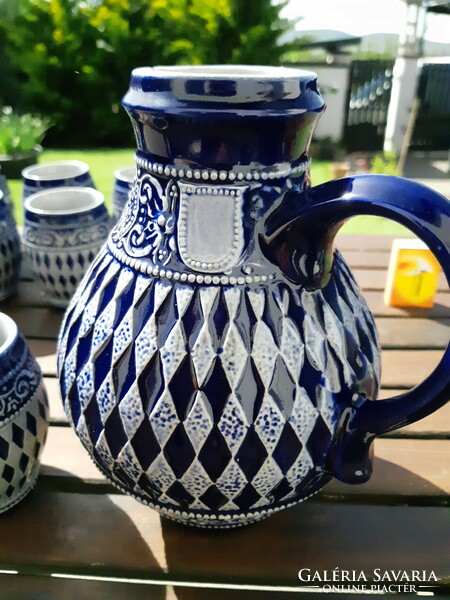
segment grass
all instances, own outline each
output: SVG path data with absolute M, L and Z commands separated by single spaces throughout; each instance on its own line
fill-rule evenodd
M 84 161 L 89 164 L 92 176 L 96 186 L 104 195 L 106 204 L 110 208 L 114 181 L 114 173 L 117 169 L 134 165 L 134 149 L 97 149 L 95 150 L 45 150 L 41 157 L 41 163 L 63 160 L 76 159 Z M 402 237 L 412 235 L 408 230 L 394 222 L 378 217 L 360 216 L 352 219 L 341 228 L 341 233 L 373 235 L 381 234 Z M 311 169 L 311 179 L 314 186 L 328 181 L 331 177 L 330 162 L 312 160 Z M 21 197 L 22 193 L 22 184 L 20 180 L 8 180 L 14 203 L 16 220 L 18 224 L 22 224 L 23 220 L 22 203 Z

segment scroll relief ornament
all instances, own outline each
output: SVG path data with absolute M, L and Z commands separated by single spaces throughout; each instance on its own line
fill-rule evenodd
M 164 191 L 157 179 L 147 173 L 138 177 L 132 190 L 124 214 L 113 231 L 112 238 L 114 244 L 132 258 L 148 258 L 154 263 L 161 263 L 165 265 L 169 262 L 176 247 L 174 233 L 176 221 L 173 210 L 178 193 L 176 184 L 171 180 Z

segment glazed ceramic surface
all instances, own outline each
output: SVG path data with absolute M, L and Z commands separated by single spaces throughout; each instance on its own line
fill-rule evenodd
M 126 204 L 128 201 L 129 197 L 136 175 L 136 167 L 131 167 L 125 168 L 115 171 L 114 184 L 112 202 L 112 210 L 114 219 L 117 220 L 121 217 Z
M 30 353 L 25 340 L 18 331 L 16 325 L 7 315 L 0 313 L 0 512 L 7 510 L 19 502 L 32 488 L 37 478 L 40 464 L 39 460 L 46 439 L 48 424 L 48 404 L 40 369 L 34 358 Z
M 12 206 L 10 202 L 9 192 L 5 180 L 0 190 L 0 300 L 6 298 L 11 295 L 16 291 L 19 275 L 21 260 L 21 253 L 20 238 L 18 234 L 12 210 Z
M 72 188 L 59 188 L 33 194 L 26 199 L 24 209 L 23 243 L 25 251 L 31 260 L 34 272 L 43 285 L 49 303 L 58 306 L 66 306 L 72 297 L 84 274 L 106 239 L 110 228 L 110 221 L 102 194 L 91 188 Z
M 373 319 L 345 262 L 331 244 L 341 222 L 357 212 L 372 212 L 400 219 L 422 234 L 441 260 L 448 260 L 436 214 L 448 225 L 449 211 L 445 199 L 421 187 L 399 179 L 373 176 L 347 179 L 309 189 L 309 140 L 324 105 L 313 73 L 289 69 L 232 67 L 163 68 L 134 70 L 124 105 L 132 119 L 138 143 L 137 179 L 125 210 L 68 308 L 59 339 L 58 366 L 63 403 L 76 432 L 100 469 L 116 486 L 181 523 L 209 527 L 230 527 L 250 523 L 304 499 L 322 488 L 334 476 L 351 483 L 367 481 L 371 471 L 370 445 L 375 436 L 431 412 L 448 398 L 449 374 L 436 373 L 434 392 L 421 392 L 388 401 L 376 401 L 379 379 L 379 348 Z
M 82 161 L 74 160 L 67 160 L 48 163 L 36 164 L 26 168 L 22 171 L 23 185 L 23 201 L 32 194 L 42 191 L 57 187 L 95 187 L 92 177 L 90 174 L 88 164 Z

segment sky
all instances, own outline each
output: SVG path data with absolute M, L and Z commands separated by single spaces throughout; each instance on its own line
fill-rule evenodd
M 291 0 L 283 15 L 290 18 L 305 17 L 298 23 L 297 28 L 302 30 L 321 29 L 330 29 L 343 31 L 349 34 L 359 36 L 374 33 L 400 33 L 406 18 L 406 3 L 402 0 Z M 430 41 L 446 43 L 450 42 L 450 15 L 436 15 L 428 13 L 425 38 Z

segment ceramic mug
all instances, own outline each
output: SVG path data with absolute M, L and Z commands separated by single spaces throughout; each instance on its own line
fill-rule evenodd
M 374 320 L 347 264 L 332 243 L 343 221 L 357 214 L 373 214 L 392 218 L 410 227 L 432 249 L 450 281 L 450 202 L 432 190 L 406 179 L 377 175 L 349 177 L 309 188 L 310 140 L 324 106 L 315 73 L 296 69 L 246 66 L 144 67 L 134 70 L 123 103 L 132 120 L 137 138 L 137 177 L 126 208 L 67 311 L 58 344 L 58 368 L 62 400 L 74 428 L 98 467 L 116 486 L 181 523 L 206 527 L 235 527 L 261 519 L 311 496 L 335 477 L 346 483 L 363 483 L 371 476 L 372 441 L 379 435 L 428 415 L 450 398 L 450 345 L 435 371 L 419 387 L 387 400 L 377 400 L 380 377 L 380 352 Z
M 115 175 L 112 202 L 112 208 L 113 216 L 117 221 L 121 216 L 126 204 L 136 176 L 136 166 L 120 169 L 115 171 Z
M 65 307 L 72 297 L 82 277 L 106 239 L 110 228 L 110 219 L 101 193 L 93 188 L 83 187 L 68 187 L 39 192 L 30 196 L 25 200 L 24 211 L 23 243 L 26 254 L 31 260 L 33 270 L 42 283 L 49 303 L 55 306 Z
M 19 278 L 21 259 L 21 251 L 20 238 L 16 226 L 12 210 L 12 205 L 9 198 L 0 189 L 0 300 L 4 299 L 13 294 L 16 290 Z M 7 188 L 4 188 L 8 192 Z
M 20 333 L 14 321 L 4 313 L 0 313 L 0 512 L 5 511 L 19 502 L 32 488 L 38 476 L 40 456 L 45 443 L 48 426 L 48 403 L 40 368 L 31 354 L 24 338 Z
M 47 190 L 56 187 L 95 187 L 92 177 L 89 170 L 89 165 L 82 161 L 74 160 L 59 161 L 32 165 L 26 168 L 22 171 L 23 185 L 23 192 L 22 196 L 24 201 L 30 195 L 38 192 L 42 190 Z

